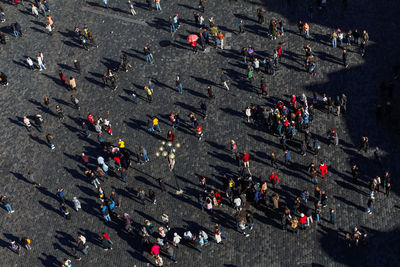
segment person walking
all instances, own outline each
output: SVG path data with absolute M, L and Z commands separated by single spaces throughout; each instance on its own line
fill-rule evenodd
M 39 68 L 39 71 L 46 70 L 46 68 L 43 62 L 43 57 L 42 59 L 41 55 L 37 55 L 37 57 L 36 57 Z
M 284 152 L 284 158 L 285 164 L 286 166 L 290 164 L 291 160 L 291 155 L 290 151 L 286 150 Z
M 23 121 L 29 133 L 31 130 L 32 126 L 30 120 L 25 116 L 24 115 Z
M 238 29 L 239 29 L 239 33 L 238 34 L 244 33 L 245 32 L 244 29 L 244 24 L 243 20 L 240 20 L 237 25 Z
M 69 84 L 69 86 L 70 90 L 76 90 L 76 81 L 74 77 L 70 77 Z
M 149 87 L 145 86 L 144 89 L 145 90 L 147 95 L 147 99 L 149 103 L 152 103 L 153 99 L 152 92 Z
M 79 100 L 73 95 L 71 95 L 71 101 L 72 103 L 78 111 L 80 111 Z
M 347 61 L 347 48 L 345 48 L 347 47 L 343 48 L 342 59 L 343 64 L 346 69 L 349 65 Z
M 133 3 L 129 0 L 128 1 L 128 5 L 130 12 L 133 16 L 137 14 L 137 12 L 135 11 Z
M 80 74 L 81 74 L 81 69 L 80 62 L 76 59 L 73 60 L 73 61 L 75 69 L 76 72 Z
M 31 70 L 34 70 L 35 68 L 34 64 L 31 58 L 28 56 L 26 60 L 28 65 Z
M 160 4 L 160 0 L 154 0 L 156 6 L 156 10 L 162 11 L 161 5 Z
M 100 241 L 102 246 L 105 251 L 112 250 L 112 248 L 111 244 L 104 236 L 100 236 Z
M 183 92 L 182 90 L 183 90 L 182 82 L 181 81 L 181 77 L 179 73 L 176 75 L 175 84 L 177 89 L 180 94 L 184 93 Z
M 327 166 L 322 160 L 320 163 L 319 169 L 321 173 L 322 178 L 326 178 L 325 177 L 328 172 Z
M 368 201 L 367 202 L 367 213 L 371 215 L 373 211 L 373 205 L 374 199 L 373 197 L 369 197 Z
M 49 132 L 46 136 L 46 138 L 47 142 L 52 150 L 56 149 L 55 148 L 55 145 L 53 143 L 54 136 L 51 134 Z
M 30 239 L 26 237 L 22 237 L 21 240 L 21 242 L 27 250 L 31 250 L 32 249 L 30 243 L 31 245 L 31 239 Z
M 229 88 L 228 83 L 230 82 L 229 79 L 224 72 L 221 72 L 221 76 L 220 79 L 223 85 L 224 87 L 225 85 L 225 87 L 229 92 Z
M 39 16 L 39 14 L 38 9 L 35 4 L 32 4 L 31 7 L 31 11 L 32 15 L 34 15 L 37 19 Z

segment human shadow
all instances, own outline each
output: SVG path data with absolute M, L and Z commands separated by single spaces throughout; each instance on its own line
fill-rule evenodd
M 31 182 L 27 179 L 20 173 L 18 173 L 10 171 L 10 173 L 14 175 L 14 177 L 15 177 L 20 180 L 26 183 L 31 184 Z
M 53 206 L 45 202 L 41 201 L 39 201 L 39 204 L 44 207 L 44 208 L 57 214 L 62 217 L 63 216 L 59 210 L 54 208 Z
M 62 264 L 55 256 L 44 253 L 41 253 L 41 256 L 37 258 L 41 261 L 41 262 L 43 266 L 47 266 L 52 267 L 52 266 L 56 267 L 63 266 L 60 264 Z
M 366 210 L 365 208 L 354 203 L 340 196 L 332 196 L 336 199 L 349 206 L 352 206 L 361 211 L 365 211 Z

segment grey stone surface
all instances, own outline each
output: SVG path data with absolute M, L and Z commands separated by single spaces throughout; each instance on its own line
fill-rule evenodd
M 11 216 L 1 209 L 1 266 L 56 266 L 66 257 L 72 259 L 74 266 L 144 266 L 155 263 L 149 254 L 142 251 L 137 237 L 128 235 L 116 222 L 105 224 L 99 210 L 100 201 L 94 188 L 85 178 L 79 156 L 83 151 L 89 156 L 92 164 L 101 153 L 94 132 L 89 139 L 81 138 L 80 123 L 90 111 L 95 116 L 105 116 L 108 110 L 114 134 L 105 138 L 107 142 L 116 143 L 121 138 L 132 152 L 141 144 L 147 148 L 151 161 L 144 165 L 131 165 L 127 185 L 113 177 L 101 184 L 107 195 L 114 189 L 123 200 L 118 212 L 132 214 L 135 227 L 150 218 L 157 227 L 165 210 L 169 215 L 171 226 L 182 235 L 183 228 L 187 226 L 194 231 L 201 227 L 212 232 L 214 222 L 220 222 L 228 237 L 224 245 L 211 244 L 200 253 L 184 245 L 174 251 L 181 266 L 399 266 L 399 186 L 397 182 L 399 155 L 399 145 L 390 120 L 377 125 L 374 114 L 375 103 L 379 101 L 379 83 L 392 80 L 392 67 L 398 59 L 399 21 L 397 1 L 349 1 L 347 9 L 343 9 L 342 4 L 330 1 L 324 13 L 318 11 L 313 1 L 315 13 L 310 23 L 311 37 L 308 41 L 298 34 L 297 19 L 307 20 L 307 3 L 299 1 L 217 1 L 208 1 L 204 18 L 214 17 L 217 25 L 228 39 L 229 50 L 212 49 L 194 55 L 185 39 L 189 34 L 199 32 L 194 24 L 192 11 L 197 9 L 197 1 L 161 1 L 163 11 L 147 10 L 144 1 L 134 2 L 138 14 L 134 17 L 129 14 L 126 2 L 109 0 L 110 9 L 103 8 L 101 1 L 50 1 L 51 13 L 57 30 L 52 37 L 46 33 L 43 15 L 37 19 L 30 14 L 28 4 L 16 6 L 1 2 L 7 21 L 0 26 L 10 40 L 6 45 L 0 45 L 0 70 L 8 74 L 9 86 L 1 88 L 0 97 L 3 123 L 0 132 L 2 138 L 0 194 L 6 194 L 15 210 Z M 236 140 L 241 151 L 246 150 L 251 154 L 251 169 L 254 177 L 265 178 L 271 171 L 267 155 L 275 151 L 281 163 L 283 158 L 278 138 L 246 122 L 244 108 L 251 103 L 269 107 L 279 100 L 289 101 L 288 95 L 306 93 L 310 98 L 313 90 L 334 97 L 343 92 L 349 96 L 348 113 L 341 117 L 330 116 L 318 110 L 310 130 L 319 138 L 322 148 L 318 159 L 327 161 L 330 175 L 320 185 L 329 194 L 328 207 L 321 213 L 324 219 L 328 218 L 328 208 L 334 207 L 337 211 L 337 223 L 334 227 L 325 221 L 295 235 L 281 231 L 279 220 L 265 215 L 264 211 L 254 209 L 255 228 L 247 240 L 236 231 L 232 208 L 228 204 L 216 209 L 214 217 L 202 212 L 197 206 L 198 175 L 205 175 L 211 188 L 223 189 L 223 176 L 236 176 L 237 169 L 229 151 L 230 139 Z M 154 155 L 170 127 L 168 116 L 170 112 L 180 112 L 182 120 L 188 122 L 187 113 L 198 112 L 200 99 L 207 97 L 207 84 L 212 84 L 217 99 L 208 104 L 209 118 L 200 121 L 204 129 L 204 139 L 198 142 L 191 127 L 182 127 L 175 134 L 182 146 L 177 153 L 176 173 L 185 193 L 181 196 L 175 195 L 175 183 L 165 160 Z M 253 43 L 258 57 L 272 56 L 273 49 L 282 41 L 286 42 L 281 71 L 275 77 L 267 76 L 270 97 L 262 99 L 246 80 L 246 65 L 242 63 L 240 48 Z M 373 216 L 365 213 L 368 192 L 367 182 L 376 175 L 382 175 L 383 170 L 374 161 L 372 148 L 368 153 L 360 154 L 357 148 L 360 135 L 368 135 L 371 147 L 379 146 L 385 151 L 385 168 L 392 172 L 393 192 L 390 198 L 378 195 Z M 295 166 L 290 168 L 283 167 L 278 171 L 282 184 L 276 191 L 281 197 L 281 203 L 290 205 L 303 189 L 314 190 L 305 168 L 314 157 L 300 157 L 298 145 L 290 145 Z M 342 50 L 330 48 L 329 33 L 339 27 L 345 30 L 357 28 L 368 30 L 371 39 L 363 59 L 355 46 L 350 47 L 348 70 L 341 65 Z M 127 73 L 118 73 L 118 89 L 114 91 L 102 87 L 101 74 L 118 62 L 122 50 L 127 54 L 134 69 Z M 282 17 L 285 22 L 285 35 L 274 42 L 267 38 L 266 25 L 257 25 L 256 11 L 261 5 L 266 9 L 265 20 Z M 72 211 L 72 221 L 67 221 L 61 216 L 55 195 L 57 187 L 63 187 L 68 201 L 75 195 L 81 200 L 83 210 L 78 212 Z M 346 250 L 342 238 L 344 232 L 351 230 L 356 225 L 368 230 L 369 246 L 353 250 Z M 76 77 L 81 108 L 80 113 L 70 105 L 70 94 L 59 82 L 58 69 L 63 69 L 66 78 Z M 74 24 L 81 27 L 87 23 L 98 45 L 85 51 L 73 35 Z M 70 251 L 79 232 L 87 236 L 90 253 L 79 262 L 73 260 Z M 317 76 L 313 77 L 304 72 L 304 58 L 303 45 L 311 43 L 317 62 Z M 22 250 L 20 257 L 7 248 L 9 240 L 26 236 L 32 238 L 32 251 Z M 37 113 L 44 115 L 44 134 L 34 129 L 28 134 L 21 119 Z M 141 205 L 134 193 L 137 188 L 154 189 L 157 195 L 157 205 Z M 47 71 L 29 71 L 25 63 L 26 56 L 34 57 L 39 51 L 43 52 Z M 338 128 L 340 147 L 328 148 L 325 137 L 326 130 L 333 127 Z M 98 235 L 106 230 L 114 242 L 113 251 L 103 251 L 99 246 Z M 148 134 L 146 120 L 155 115 L 160 117 L 162 133 Z M 176 12 L 180 14 L 182 26 L 172 37 L 169 31 L 168 17 Z M 150 105 L 146 100 L 143 89 L 150 77 L 155 81 L 154 100 Z M 355 163 L 360 166 L 362 185 L 352 185 L 350 167 Z M 16 19 L 23 28 L 24 37 L 15 39 L 7 26 Z M 230 92 L 219 86 L 219 73 L 224 70 L 232 81 Z M 147 44 L 151 44 L 154 54 L 154 64 L 146 64 L 142 49 Z M 175 75 L 178 71 L 183 75 L 183 96 L 175 90 Z M 42 187 L 34 189 L 27 179 L 27 172 L 31 170 Z M 63 107 L 66 118 L 62 123 L 54 115 L 57 103 Z M 46 133 L 53 133 L 56 149 L 52 152 L 46 144 Z M 165 177 L 168 193 L 160 193 L 157 181 L 159 177 Z M 244 19 L 246 32 L 238 36 L 236 24 L 240 19 Z M 76 57 L 81 61 L 82 74 L 75 73 L 72 62 Z M 44 96 L 50 96 L 50 113 L 41 104 Z M 133 103 L 131 96 L 133 89 L 140 95 L 138 105 Z M 254 85 L 258 88 L 260 75 L 256 75 Z M 163 257 L 166 266 L 174 264 Z

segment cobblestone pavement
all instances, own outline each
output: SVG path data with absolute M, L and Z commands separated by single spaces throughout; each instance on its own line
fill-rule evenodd
M 399 186 L 397 182 L 399 155 L 399 146 L 391 119 L 377 125 L 375 118 L 375 104 L 379 99 L 379 83 L 392 80 L 392 67 L 398 59 L 399 26 L 398 1 L 349 1 L 345 10 L 340 1 L 329 1 L 326 12 L 318 11 L 313 0 L 315 14 L 310 22 L 311 37 L 308 41 L 298 35 L 297 19 L 307 20 L 307 1 L 236 1 L 207 1 L 204 19 L 214 17 L 217 25 L 226 37 L 226 50 L 210 48 L 206 53 L 193 54 L 186 41 L 187 35 L 198 32 L 193 20 L 192 10 L 197 10 L 197 1 L 161 1 L 162 11 L 147 11 L 145 1 L 134 1 L 138 15 L 134 17 L 129 14 L 126 1 L 109 0 L 110 8 L 106 10 L 100 0 L 76 1 L 49 1 L 56 30 L 53 36 L 47 35 L 42 15 L 37 19 L 31 15 L 26 0 L 24 6 L 14 6 L 2 1 L 7 21 L 0 26 L 7 35 L 8 43 L 0 46 L 0 70 L 8 74 L 9 86 L 0 88 L 3 126 L 0 130 L 2 140 L 0 194 L 7 194 L 16 213 L 9 215 L 1 209 L 1 247 L 0 266 L 59 266 L 65 257 L 71 258 L 74 266 L 148 266 L 155 262 L 147 252 L 142 252 L 138 239 L 127 234 L 115 222 L 105 224 L 99 210 L 100 201 L 94 188 L 85 178 L 79 154 L 85 152 L 93 163 L 101 151 L 94 134 L 88 139 L 80 137 L 80 121 L 89 113 L 105 117 L 108 110 L 114 134 L 104 136 L 107 142 L 116 143 L 120 137 L 132 152 L 143 144 L 149 152 L 150 163 L 131 166 L 127 185 L 114 177 L 101 184 L 108 195 L 113 189 L 123 200 L 118 212 L 131 214 L 136 225 L 142 224 L 147 217 L 159 225 L 163 210 L 169 214 L 172 227 L 181 234 L 187 225 L 194 232 L 201 228 L 211 232 L 215 222 L 220 222 L 228 237 L 224 245 L 211 244 L 200 253 L 191 247 L 182 246 L 175 251 L 180 266 L 399 266 Z M 283 157 L 278 138 L 245 121 L 244 108 L 251 104 L 270 106 L 280 99 L 288 101 L 288 95 L 306 93 L 310 98 L 313 90 L 334 97 L 343 92 L 349 96 L 348 113 L 338 118 L 317 110 L 311 128 L 312 134 L 320 139 L 322 148 L 317 159 L 327 161 L 330 175 L 320 185 L 329 194 L 328 207 L 323 210 L 321 226 L 314 225 L 296 235 L 281 230 L 280 221 L 254 208 L 255 225 L 250 237 L 246 238 L 236 231 L 232 208 L 227 205 L 217 208 L 214 217 L 200 211 L 197 204 L 198 175 L 205 175 L 211 188 L 222 188 L 224 175 L 234 177 L 237 169 L 229 151 L 230 139 L 236 140 L 241 151 L 246 150 L 251 154 L 251 170 L 255 178 L 265 178 L 271 171 L 267 154 L 276 152 L 281 166 Z M 183 146 L 177 150 L 176 172 L 184 194 L 180 196 L 175 195 L 175 183 L 165 159 L 156 158 L 155 153 L 171 127 L 167 119 L 170 112 L 180 112 L 182 118 L 188 123 L 187 113 L 198 111 L 200 100 L 207 97 L 207 84 L 213 85 L 216 99 L 209 104 L 208 118 L 201 121 L 204 131 L 204 139 L 198 142 L 190 127 L 181 127 L 175 137 Z M 281 70 L 275 77 L 267 76 L 270 97 L 261 98 L 246 80 L 246 67 L 238 50 L 252 43 L 259 58 L 270 56 L 280 41 L 285 43 Z M 289 204 L 305 189 L 313 193 L 313 186 L 308 177 L 306 167 L 314 158 L 310 154 L 303 158 L 298 152 L 298 143 L 291 143 L 293 166 L 279 168 L 280 187 L 269 191 L 269 195 L 274 191 L 281 195 L 281 205 Z M 385 168 L 392 172 L 393 194 L 388 198 L 378 194 L 374 214 L 369 216 L 365 211 L 368 194 L 367 181 L 384 171 L 374 162 L 372 147 L 368 153 L 360 154 L 356 147 L 361 135 L 369 136 L 371 147 L 379 146 L 385 151 Z M 336 27 L 347 29 L 367 29 L 371 38 L 365 58 L 361 57 L 354 45 L 350 49 L 348 69 L 343 68 L 341 61 L 342 49 L 330 47 L 329 34 Z M 117 63 L 123 50 L 133 66 L 133 71 L 118 74 L 118 88 L 114 91 L 102 87 L 101 74 Z M 262 6 L 266 9 L 266 20 L 282 17 L 285 22 L 285 35 L 274 42 L 266 37 L 266 26 L 257 24 L 256 9 Z M 69 222 L 60 215 L 55 194 L 57 187 L 63 187 L 68 201 L 75 195 L 81 200 L 83 210 L 73 214 Z M 368 246 L 352 250 L 346 250 L 342 235 L 355 226 L 361 227 L 369 232 Z M 58 74 L 60 68 L 67 78 L 74 76 L 77 81 L 81 112 L 70 105 L 70 93 L 59 83 Z M 75 25 L 87 24 L 98 45 L 85 51 L 74 38 L 73 29 Z M 88 239 L 90 253 L 79 262 L 72 259 L 71 250 L 78 233 L 83 233 Z M 314 78 L 303 71 L 303 45 L 311 44 L 317 59 L 317 74 Z M 22 121 L 23 116 L 41 113 L 46 121 L 44 134 L 34 129 L 27 133 Z M 26 235 L 32 239 L 32 251 L 24 250 L 19 257 L 8 249 L 8 242 Z M 29 71 L 25 63 L 26 56 L 34 57 L 39 51 L 43 52 L 47 71 Z M 158 200 L 156 205 L 142 205 L 135 196 L 137 188 L 154 189 Z M 113 251 L 104 251 L 99 247 L 98 234 L 107 230 L 114 242 Z M 324 134 L 332 127 L 339 129 L 340 147 L 329 148 Z M 162 133 L 148 134 L 145 122 L 154 114 L 160 117 Z M 171 37 L 167 18 L 176 12 L 180 14 L 182 27 Z M 146 101 L 143 89 L 150 77 L 155 81 L 154 100 L 151 104 Z M 24 37 L 14 38 L 7 26 L 16 19 L 22 25 Z M 350 166 L 355 163 L 360 167 L 362 183 L 355 186 L 351 181 Z M 146 44 L 152 44 L 155 64 L 146 64 L 142 49 Z M 220 86 L 219 74 L 224 70 L 232 81 L 230 92 Z M 183 77 L 183 96 L 175 90 L 175 75 L 178 71 Z M 337 224 L 333 226 L 327 222 L 329 208 L 337 209 Z M 27 180 L 27 171 L 33 171 L 41 187 L 36 189 Z M 61 123 L 54 114 L 56 103 L 63 107 L 66 117 Z M 52 152 L 46 144 L 45 133 L 53 133 L 56 149 Z M 157 179 L 165 176 L 168 193 L 160 193 Z M 79 58 L 82 68 L 82 74 L 74 73 L 73 58 Z M 240 19 L 244 20 L 246 33 L 238 35 L 236 26 Z M 50 112 L 41 104 L 44 96 L 50 96 Z M 131 100 L 133 89 L 140 95 L 138 105 Z M 261 75 L 256 74 L 254 84 L 258 86 Z M 163 256 L 166 267 L 174 264 Z

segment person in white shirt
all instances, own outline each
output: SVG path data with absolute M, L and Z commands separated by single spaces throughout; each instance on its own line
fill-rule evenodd
M 34 68 L 34 64 L 31 58 L 29 57 L 28 56 L 26 60 L 28 65 L 31 70 L 34 70 L 35 66 Z
M 39 70 L 42 71 L 43 69 L 47 69 L 46 68 L 43 62 L 43 56 L 42 58 L 39 54 L 36 58 L 39 66 Z
M 178 245 L 180 242 L 182 238 L 182 237 L 175 232 L 174 234 L 173 241 L 173 245 L 176 247 L 178 247 Z

